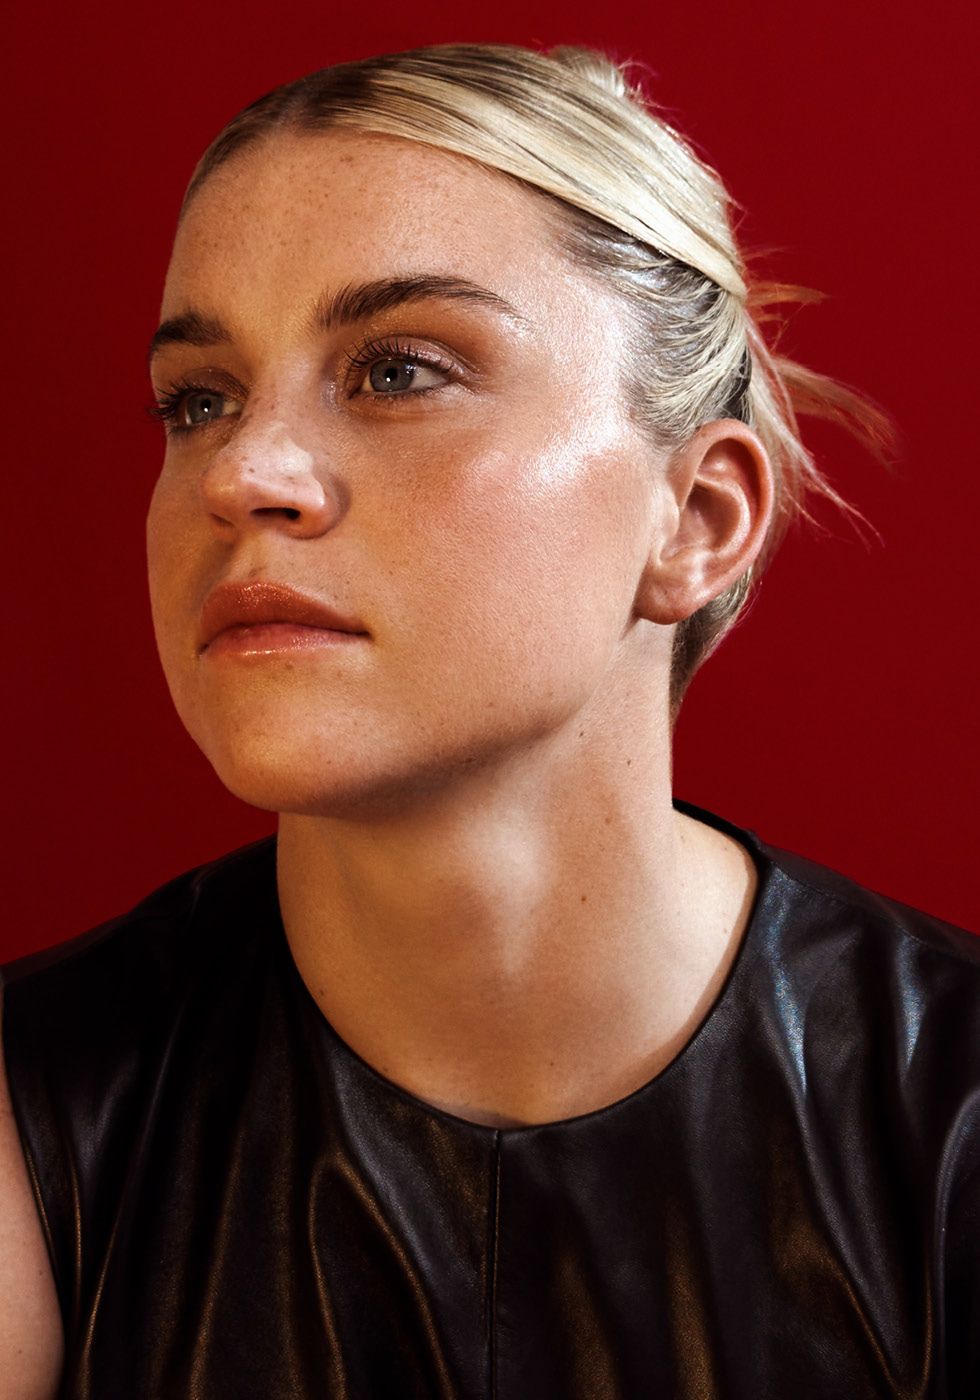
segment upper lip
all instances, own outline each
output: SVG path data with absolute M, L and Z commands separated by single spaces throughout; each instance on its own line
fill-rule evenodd
M 266 580 L 254 580 L 246 582 L 228 582 L 218 585 L 207 597 L 202 610 L 198 649 L 202 651 L 223 631 L 233 626 L 283 622 L 324 629 L 368 635 L 359 619 L 345 615 L 318 598 L 298 591 L 284 584 Z

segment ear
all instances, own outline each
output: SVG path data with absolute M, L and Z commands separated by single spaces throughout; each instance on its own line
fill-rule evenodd
M 769 456 L 755 432 L 735 419 L 722 419 L 704 425 L 668 459 L 662 485 L 662 509 L 658 512 L 648 557 L 636 599 L 636 615 L 661 624 L 679 623 L 737 581 L 755 561 L 765 540 L 773 510 L 774 482 Z

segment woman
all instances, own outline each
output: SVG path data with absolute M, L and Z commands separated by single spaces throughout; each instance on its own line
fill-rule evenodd
M 5 969 L 4 1041 L 10 1101 L 4 1131 L 3 1395 L 530 1397 L 968 1395 L 980 1379 L 974 1246 L 978 1210 L 978 950 L 967 935 L 873 895 L 671 798 L 670 729 L 689 679 L 732 622 L 808 487 L 830 495 L 797 437 L 792 405 L 861 415 L 846 393 L 770 355 L 755 324 L 720 185 L 599 55 L 482 46 L 431 49 L 331 69 L 277 91 L 236 118 L 207 152 L 189 185 L 152 347 L 153 386 L 168 449 L 147 522 L 151 591 L 159 650 L 179 716 L 232 792 L 280 814 L 279 835 L 174 881 L 120 920 Z

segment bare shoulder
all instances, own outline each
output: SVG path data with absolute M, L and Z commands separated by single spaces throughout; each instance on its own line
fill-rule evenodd
M 2 1033 L 3 993 L 0 986 L 0 1400 L 55 1400 L 60 1380 L 64 1354 L 63 1329 L 53 1276 L 10 1099 L 4 1060 Z

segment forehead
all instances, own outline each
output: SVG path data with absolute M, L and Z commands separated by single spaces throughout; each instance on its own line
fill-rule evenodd
M 178 231 L 164 294 L 164 315 L 171 315 L 185 304 L 259 298 L 263 288 L 275 289 L 279 309 L 321 293 L 325 285 L 417 273 L 457 274 L 482 283 L 518 304 L 555 296 L 560 284 L 574 301 L 577 282 L 582 299 L 596 295 L 562 254 L 555 233 L 555 216 L 548 201 L 509 178 L 470 159 L 407 139 L 345 130 L 311 134 L 279 134 L 239 153 L 210 176 L 191 201 Z

